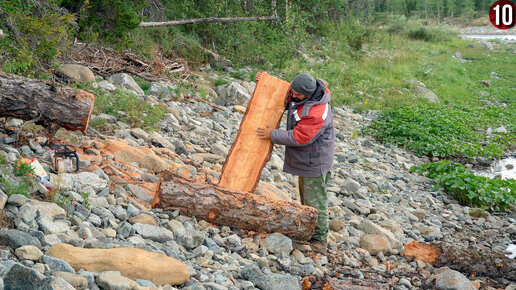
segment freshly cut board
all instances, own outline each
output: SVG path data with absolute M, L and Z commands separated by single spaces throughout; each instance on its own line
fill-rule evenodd
M 263 73 L 256 87 L 253 95 L 247 106 L 247 110 L 241 122 L 237 136 L 230 150 L 223 167 L 220 179 L 219 186 L 227 188 L 235 191 L 254 192 L 260 178 L 262 170 L 270 158 L 272 149 L 272 144 L 269 140 L 257 137 L 256 128 L 262 127 L 277 128 L 284 110 L 284 103 L 291 84 L 266 73 Z

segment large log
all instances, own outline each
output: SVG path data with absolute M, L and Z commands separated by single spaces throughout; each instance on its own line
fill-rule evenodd
M 37 80 L 14 75 L 10 75 L 0 71 L 0 117 L 13 117 L 26 120 L 38 119 L 36 123 L 45 124 L 53 123 L 70 130 L 86 131 L 93 108 L 94 102 L 94 96 L 87 92 L 46 81 Z
M 222 170 L 219 185 L 236 191 L 254 192 L 260 178 L 263 168 L 270 158 L 272 149 L 272 144 L 270 140 L 258 137 L 255 130 L 259 127 L 277 128 L 284 111 L 284 104 L 290 85 L 289 83 L 280 79 L 274 77 L 266 73 L 263 73 L 256 87 L 252 97 L 248 103 L 246 113 L 241 122 L 239 130 L 235 140 L 229 152 Z
M 200 183 L 169 171 L 164 171 L 161 175 L 152 207 L 168 210 L 178 209 L 185 215 L 200 218 L 215 224 L 250 230 L 258 232 L 279 232 L 297 240 L 308 240 L 313 233 L 317 220 L 317 210 L 311 207 L 285 201 L 272 199 L 267 197 L 245 192 L 232 191 L 214 184 Z

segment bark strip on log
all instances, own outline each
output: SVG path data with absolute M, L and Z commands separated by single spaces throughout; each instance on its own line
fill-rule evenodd
M 161 208 L 165 210 L 172 210 L 179 209 L 182 214 L 203 219 L 211 223 L 260 232 L 278 232 L 297 240 L 308 240 L 311 236 L 317 223 L 317 210 L 311 207 L 280 200 L 276 200 L 246 192 L 231 191 L 213 184 L 199 183 L 169 171 L 165 171 L 161 174 L 153 204 L 153 208 Z
M 141 27 L 155 27 L 170 26 L 190 24 L 208 23 L 223 22 L 232 22 L 255 21 L 266 21 L 279 20 L 278 16 L 260 16 L 258 17 L 248 17 L 226 18 L 217 18 L 213 17 L 209 18 L 201 18 L 189 19 L 177 20 L 162 22 L 142 22 L 138 25 Z
M 53 123 L 70 130 L 78 130 L 84 132 L 87 130 L 95 99 L 93 95 L 84 91 L 49 82 L 12 75 L 7 74 L 0 71 L 0 116 L 5 117 L 13 117 L 26 120 L 39 119 L 36 123 L 46 125 Z
M 285 108 L 285 100 L 290 87 L 290 83 L 274 77 L 266 73 L 263 73 L 256 87 L 252 98 L 248 103 L 246 112 L 241 122 L 239 130 L 235 140 L 229 152 L 222 170 L 219 185 L 236 191 L 254 192 L 260 178 L 262 170 L 270 158 L 272 150 L 272 144 L 270 140 L 258 137 L 256 133 L 257 128 L 262 127 L 277 128 L 279 124 Z

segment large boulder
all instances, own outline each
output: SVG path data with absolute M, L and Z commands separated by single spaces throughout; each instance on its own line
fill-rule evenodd
M 235 105 L 246 106 L 248 101 L 250 100 L 251 96 L 247 90 L 241 85 L 233 81 L 232 83 L 225 85 L 217 87 L 218 94 L 218 98 L 224 102 L 227 106 L 231 105 Z
M 56 70 L 56 74 L 76 82 L 85 83 L 94 82 L 95 78 L 93 72 L 88 68 L 82 65 L 76 64 L 65 64 Z
M 0 232 L 0 244 L 4 245 L 9 246 L 15 249 L 25 245 L 32 245 L 37 247 L 41 249 L 41 245 L 40 241 L 36 238 L 25 232 L 19 230 L 13 229 L 2 229 Z
M 414 86 L 414 91 L 418 96 L 426 99 L 430 101 L 431 102 L 435 103 L 439 102 L 439 98 L 438 97 L 435 93 L 428 89 L 420 86 L 416 86 L 415 88 Z
M 368 251 L 371 255 L 375 255 L 381 252 L 384 254 L 390 254 L 391 250 L 390 243 L 387 238 L 381 235 L 365 235 L 360 238 L 360 246 Z
M 446 269 L 438 274 L 437 273 L 435 284 L 435 289 L 440 290 L 475 290 L 477 289 L 464 275 L 457 271 L 449 269 Z
M 113 75 L 109 78 L 109 81 L 115 85 L 117 85 L 127 92 L 132 93 L 138 96 L 144 96 L 144 92 L 142 89 L 131 76 L 125 73 L 121 73 Z
M 369 220 L 365 219 L 359 225 L 358 229 L 362 231 L 367 234 L 378 235 L 384 236 L 389 241 L 392 248 L 400 250 L 404 250 L 403 245 L 399 240 L 397 240 L 393 233 L 386 229 L 376 224 Z
M 264 290 L 289 289 L 293 290 L 298 289 L 302 289 L 301 286 L 300 279 L 294 276 L 287 274 L 279 274 L 275 273 L 267 274 L 262 273 L 259 268 L 253 265 L 250 265 L 245 267 L 242 271 L 242 276 L 246 279 L 254 283 L 257 288 Z
M 42 282 L 45 278 L 45 276 L 36 270 L 25 266 L 19 263 L 15 263 L 10 269 L 8 273 L 4 276 L 4 285 L 7 286 L 5 289 L 38 289 Z
M 47 251 L 47 255 L 59 258 L 68 262 L 78 272 L 81 268 L 90 272 L 119 271 L 122 276 L 132 279 L 143 279 L 148 280 L 157 285 L 166 285 L 164 284 L 176 285 L 183 284 L 189 281 L 189 273 L 187 267 L 179 261 L 166 255 L 135 248 L 93 249 L 79 248 L 66 244 L 55 244 Z

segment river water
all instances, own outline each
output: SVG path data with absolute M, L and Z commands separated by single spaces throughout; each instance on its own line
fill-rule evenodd
M 516 157 L 509 157 L 495 162 L 486 170 L 480 171 L 476 171 L 475 174 L 477 175 L 489 177 L 491 178 L 498 177 L 505 179 L 511 179 L 511 178 L 516 180 Z
M 471 34 L 466 35 L 459 35 L 460 37 L 464 39 L 475 40 L 500 40 L 504 42 L 516 42 L 516 34 L 500 35 L 483 35 L 479 34 L 475 35 L 473 34 Z

